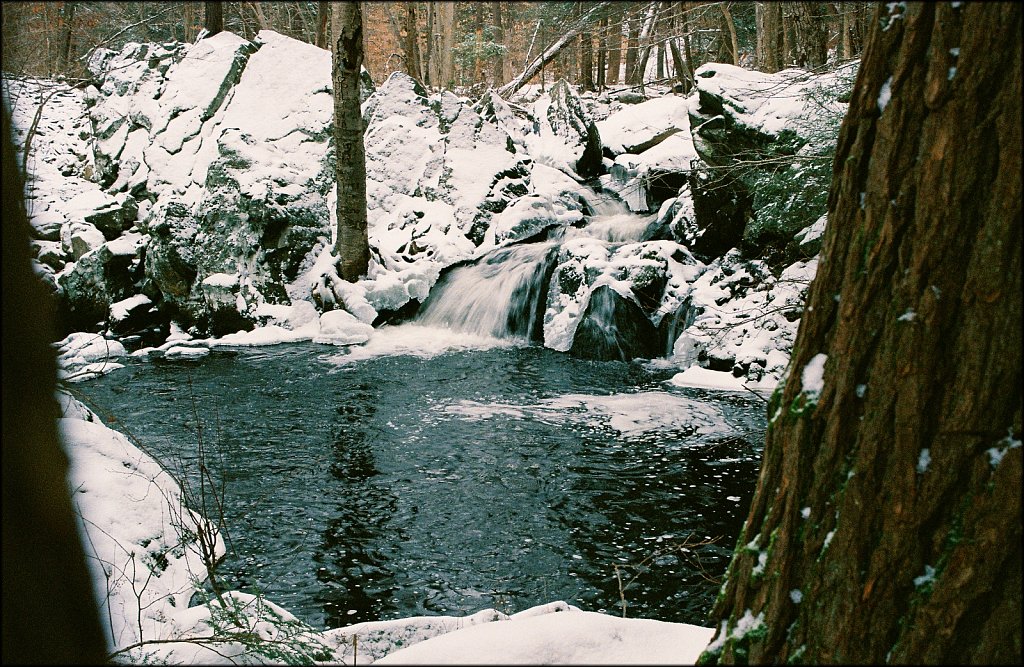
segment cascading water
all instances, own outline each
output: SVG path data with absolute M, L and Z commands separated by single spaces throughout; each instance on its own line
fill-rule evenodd
M 538 341 L 543 340 L 543 320 L 549 284 L 562 242 L 581 237 L 598 239 L 610 245 L 643 240 L 656 215 L 640 216 L 630 212 L 624 203 L 612 196 L 586 191 L 582 195 L 592 214 L 586 225 L 581 227 L 566 227 L 549 232 L 549 241 L 505 246 L 492 251 L 473 263 L 457 267 L 446 273 L 432 289 L 416 320 L 422 324 L 480 335 Z
M 474 264 L 458 267 L 447 273 L 431 291 L 418 319 L 420 323 L 476 334 L 503 338 L 516 337 L 536 340 L 542 336 L 542 320 L 549 280 L 557 254 L 558 243 L 553 242 L 509 246 L 497 249 L 486 255 Z

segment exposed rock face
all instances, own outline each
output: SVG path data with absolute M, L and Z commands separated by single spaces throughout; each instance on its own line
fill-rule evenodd
M 602 285 L 591 292 L 580 323 L 575 332 L 572 345 L 569 351 L 571 355 L 589 359 L 630 361 L 635 358 L 650 358 L 660 355 L 661 349 L 658 339 L 658 332 L 635 302 L 622 296 L 608 285 Z

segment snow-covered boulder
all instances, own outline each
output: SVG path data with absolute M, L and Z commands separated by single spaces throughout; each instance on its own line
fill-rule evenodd
M 663 320 L 675 321 L 690 292 L 690 285 L 705 267 L 676 242 L 656 241 L 613 245 L 594 238 L 577 238 L 566 242 L 560 250 L 549 289 L 544 320 L 544 342 L 547 347 L 590 358 L 627 360 L 637 357 L 649 358 L 663 355 L 675 342 L 664 337 L 679 332 Z
M 840 125 L 845 114 L 858 63 L 852 61 L 822 75 L 794 68 L 768 74 L 719 63 L 708 63 L 696 69 L 697 104 L 690 108 L 696 150 L 709 166 L 712 177 L 706 191 L 730 194 L 727 199 L 712 195 L 718 202 L 744 198 L 751 203 L 740 246 L 745 256 L 765 258 L 778 271 L 796 257 L 787 248 L 798 231 L 810 225 L 825 212 L 831 175 L 831 164 Z
M 61 298 L 69 325 L 80 331 L 93 330 L 97 323 L 107 321 L 111 305 L 136 294 L 135 284 L 141 277 L 141 258 L 147 239 L 136 233 L 100 245 L 79 257 L 74 263 L 69 263 L 56 278 L 61 290 Z

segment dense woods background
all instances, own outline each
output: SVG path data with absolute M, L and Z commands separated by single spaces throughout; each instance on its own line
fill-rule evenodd
M 676 81 L 688 92 L 694 69 L 705 62 L 726 62 L 773 72 L 792 65 L 813 69 L 823 66 L 831 56 L 836 61 L 855 57 L 862 51 L 871 2 L 369 2 L 363 3 L 365 66 L 377 84 L 394 71 L 402 71 L 435 88 L 496 88 L 512 80 L 543 54 L 554 54 L 531 79 L 542 84 L 563 78 L 590 90 L 639 86 L 646 71 L 646 80 Z M 4 2 L 2 18 L 4 71 L 14 75 L 84 77 L 87 58 L 97 47 L 117 49 L 127 42 L 193 41 L 205 31 L 228 30 L 248 39 L 265 28 L 326 48 L 331 13 L 327 2 Z

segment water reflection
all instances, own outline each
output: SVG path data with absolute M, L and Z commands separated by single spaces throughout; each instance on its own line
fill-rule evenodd
M 194 457 L 194 438 L 181 437 L 189 417 L 183 393 L 191 374 L 202 416 L 218 423 L 233 549 L 224 566 L 230 586 L 253 585 L 312 625 L 334 627 L 367 620 L 426 614 L 467 614 L 489 607 L 513 611 L 556 599 L 617 614 L 620 597 L 614 565 L 626 576 L 639 575 L 625 592 L 631 615 L 701 624 L 718 590 L 683 553 L 669 549 L 679 538 L 724 536 L 718 544 L 691 549 L 712 576 L 721 576 L 756 482 L 764 420 L 762 405 L 748 397 L 689 390 L 665 391 L 662 383 L 672 372 L 651 371 L 636 363 L 580 361 L 536 346 L 438 355 L 432 358 L 396 356 L 367 359 L 338 368 L 319 345 L 287 345 L 189 364 L 130 362 L 128 368 L 85 385 L 160 457 Z

